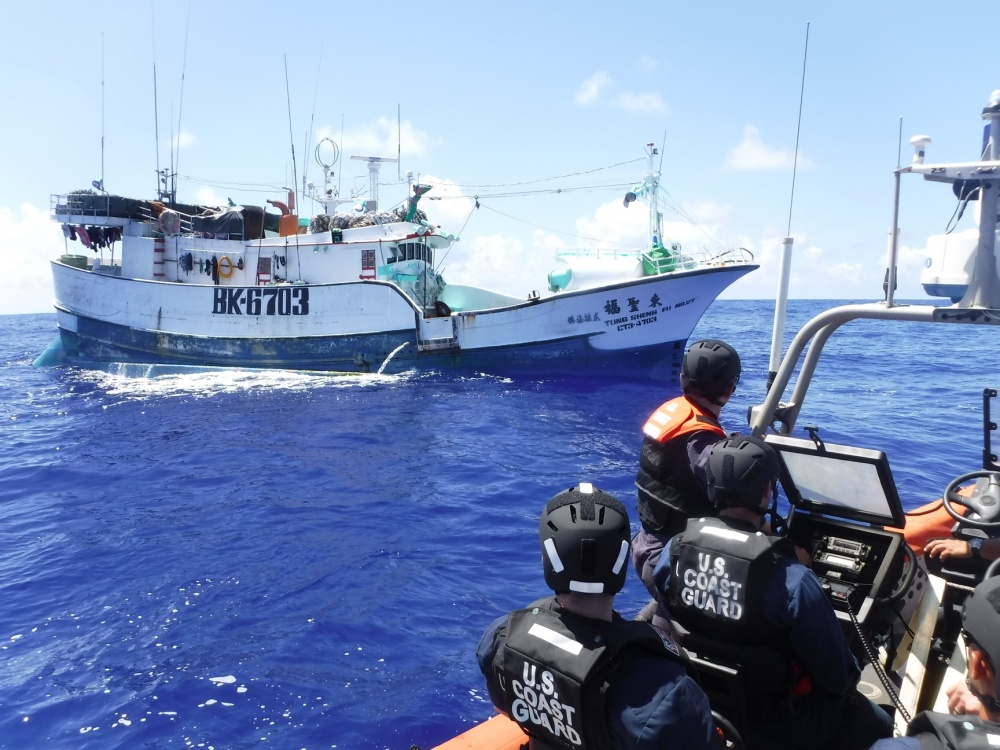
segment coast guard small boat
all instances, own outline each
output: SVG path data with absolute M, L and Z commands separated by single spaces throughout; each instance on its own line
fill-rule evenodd
M 1000 467 L 994 447 L 998 428 L 992 405 L 998 389 L 986 386 L 983 391 L 983 465 L 948 482 L 941 499 L 905 514 L 885 451 L 866 446 L 825 443 L 817 427 L 805 427 L 805 437 L 792 434 L 827 341 L 843 324 L 856 320 L 980 326 L 1000 326 L 1000 275 L 997 270 L 998 195 L 1000 191 L 1000 90 L 994 91 L 982 117 L 989 123 L 987 144 L 981 160 L 960 163 L 924 164 L 927 137 L 914 137 L 914 163 L 896 170 L 895 216 L 898 212 L 900 176 L 911 173 L 951 185 L 960 202 L 974 190 L 982 205 L 958 300 L 947 306 L 899 304 L 893 298 L 897 245 L 891 244 L 884 301 L 835 307 L 815 317 L 796 334 L 776 373 L 763 403 L 749 410 L 750 433 L 765 437 L 781 458 L 780 484 L 788 507 L 785 533 L 811 556 L 811 569 L 819 576 L 859 660 L 865 664 L 862 691 L 894 714 L 896 734 L 904 734 L 909 719 L 923 709 L 948 713 L 945 689 L 964 678 L 965 657 L 960 638 L 962 603 L 979 581 L 998 572 L 1000 561 L 928 560 L 921 557 L 925 542 L 930 538 L 1000 536 Z M 743 683 L 738 647 L 701 637 L 685 644 L 730 748 L 744 748 L 746 720 L 744 697 L 754 687 Z M 527 736 L 507 717 L 497 715 L 441 745 L 437 750 L 514 750 L 525 746 Z M 996 368 L 982 371 L 985 378 L 997 378 Z M 996 363 L 977 360 L 970 365 L 981 368 Z M 780 342 L 782 333 L 776 324 L 775 337 Z M 795 387 L 785 394 L 794 375 Z
M 646 147 L 650 168 L 642 183 L 626 195 L 626 205 L 638 195 L 649 200 L 649 247 L 632 255 L 612 278 L 589 284 L 585 278 L 594 257 L 568 257 L 549 277 L 546 291 L 528 290 L 518 298 L 479 287 L 449 284 L 437 272 L 438 260 L 457 239 L 428 221 L 416 204 L 428 187 L 414 184 L 407 204 L 391 212 L 377 212 L 377 168 L 384 159 L 368 157 L 372 194 L 364 214 L 336 214 L 336 205 L 344 202 L 329 185 L 329 165 L 324 165 L 324 188 L 317 199 L 327 211 L 308 222 L 297 217 L 292 191 L 286 201 L 267 201 L 281 212 L 280 216 L 257 206 L 206 207 L 178 204 L 165 192 L 159 201 L 136 200 L 85 191 L 52 197 L 51 217 L 62 224 L 68 251 L 52 263 L 59 338 L 36 363 L 134 362 L 155 364 L 256 367 L 345 371 L 469 368 L 489 372 L 579 373 L 593 371 L 668 379 L 674 376 L 687 339 L 708 306 L 734 281 L 757 267 L 746 250 L 697 259 L 661 242 L 661 214 L 657 206 L 660 174 L 653 167 L 653 144 Z

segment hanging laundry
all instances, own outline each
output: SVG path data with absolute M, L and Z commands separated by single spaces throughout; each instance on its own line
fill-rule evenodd
M 63 224 L 62 229 L 64 236 L 68 239 L 75 239 L 75 235 L 71 235 L 71 228 L 68 224 Z
M 81 242 L 83 243 L 85 247 L 90 248 L 92 247 L 92 244 L 88 234 L 87 229 L 83 226 L 77 226 L 77 233 Z
M 217 257 L 213 254 L 211 261 L 211 274 L 213 282 L 216 286 L 219 284 L 220 279 L 218 271 L 219 266 Z
M 95 248 L 103 248 L 107 246 L 105 235 L 103 228 L 99 226 L 93 226 L 88 228 L 88 235 Z

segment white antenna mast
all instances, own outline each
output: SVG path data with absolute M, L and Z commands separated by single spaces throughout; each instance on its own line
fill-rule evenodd
M 374 156 L 363 156 L 353 155 L 349 158 L 353 160 L 367 161 L 370 179 L 369 194 L 369 199 L 365 201 L 366 207 L 366 213 L 372 214 L 376 212 L 378 208 L 378 179 L 380 168 L 383 163 L 398 163 L 398 159 Z
M 339 190 L 330 186 L 331 168 L 339 161 L 340 150 L 336 143 L 330 138 L 324 138 L 317 145 L 314 152 L 315 159 L 323 171 L 323 187 L 319 193 L 313 184 L 309 182 L 307 196 L 322 205 L 325 214 L 332 215 L 340 204 L 354 202 L 354 197 L 348 198 L 339 198 Z M 322 151 L 326 143 L 333 152 L 328 160 L 324 160 Z
M 793 204 L 803 104 L 806 67 L 808 51 L 809 23 L 807 23 L 800 93 L 800 98 L 791 190 L 789 206 L 789 216 L 786 236 L 783 240 L 774 318 L 767 385 L 769 391 L 775 379 L 782 355 L 782 348 L 787 304 L 790 269 L 793 245 L 791 233 L 792 208 Z

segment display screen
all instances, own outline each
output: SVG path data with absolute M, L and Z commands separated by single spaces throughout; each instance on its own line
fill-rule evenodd
M 900 527 L 904 521 L 903 512 L 886 456 L 880 451 L 829 444 L 818 446 L 812 441 L 768 435 L 767 440 L 778 452 L 784 466 L 782 482 L 790 503 L 803 509 L 839 517 Z

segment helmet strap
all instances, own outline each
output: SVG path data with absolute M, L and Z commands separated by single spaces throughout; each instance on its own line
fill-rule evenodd
M 771 503 L 765 512 L 768 514 L 771 528 L 773 533 L 783 535 L 787 529 L 787 524 L 785 519 L 778 512 L 778 489 L 777 482 L 775 482 L 772 491 L 772 499 Z
M 986 711 L 992 714 L 1000 713 L 1000 700 L 994 697 L 986 695 L 977 689 L 970 678 L 966 676 L 966 685 L 969 690 L 980 702 Z

